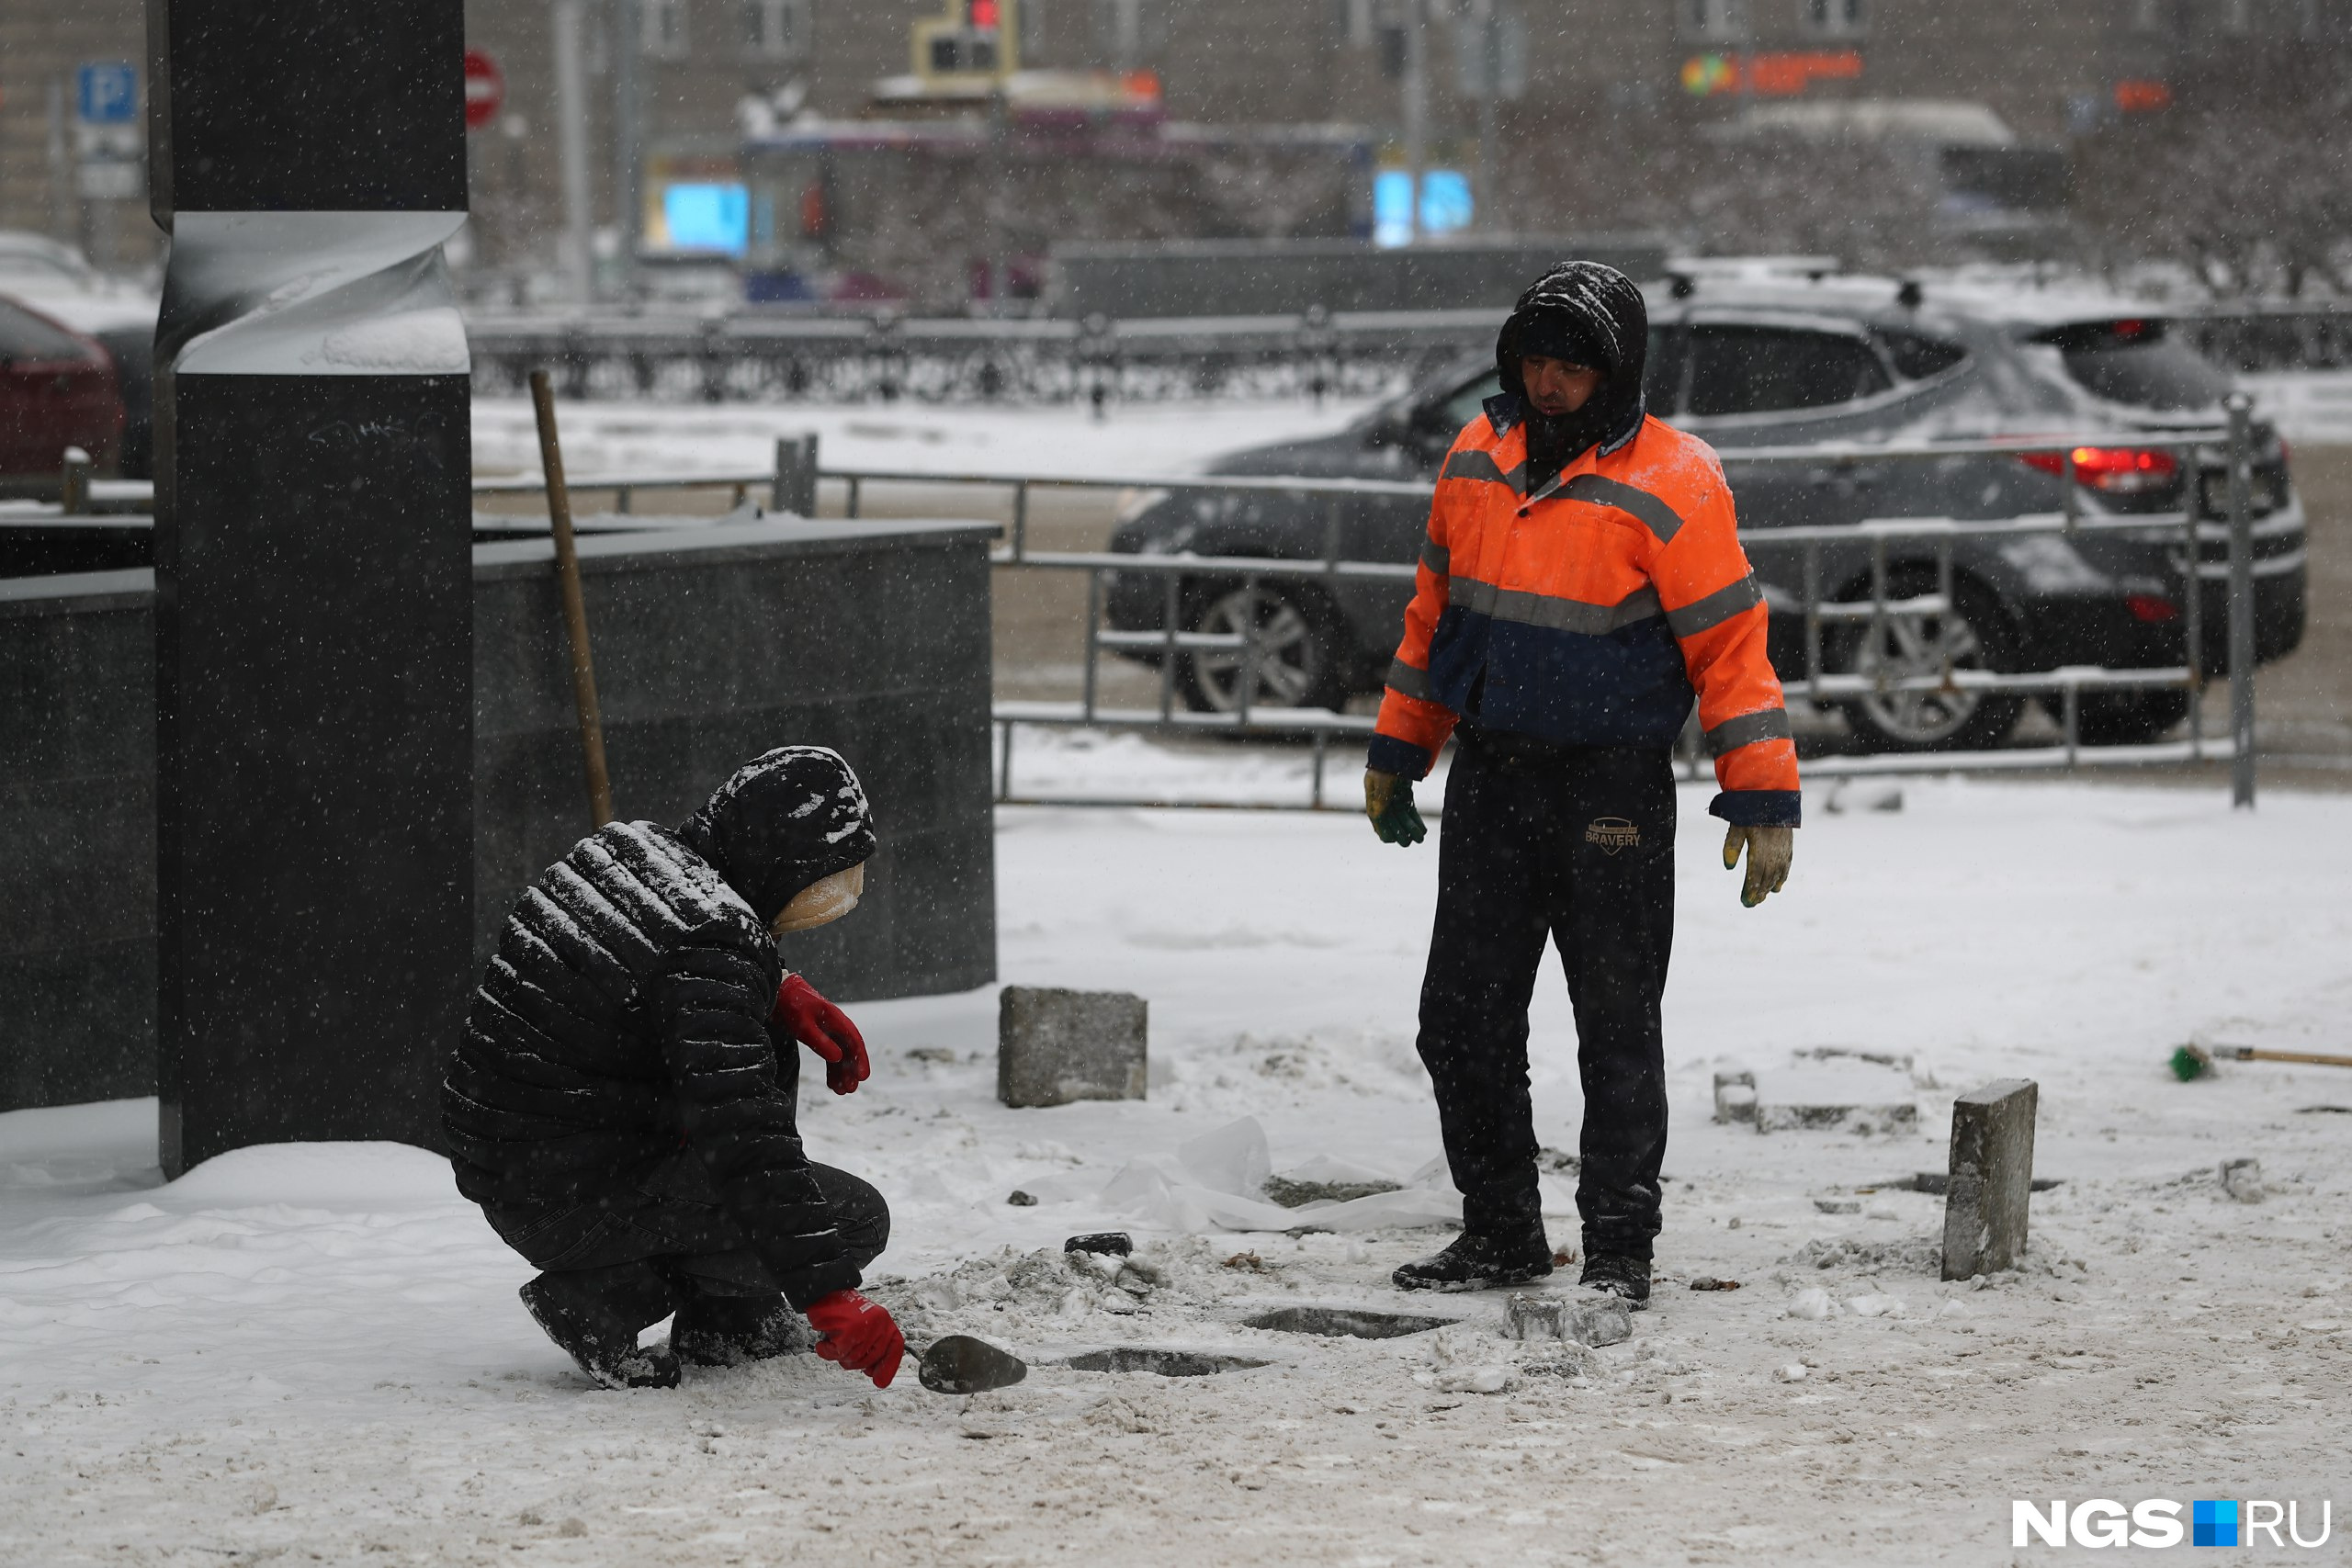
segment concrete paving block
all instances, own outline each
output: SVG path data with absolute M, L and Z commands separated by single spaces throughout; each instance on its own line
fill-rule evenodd
M 1564 1340 L 1592 1347 L 1613 1345 L 1632 1337 L 1631 1305 L 1622 1298 L 1598 1292 L 1582 1298 L 1546 1294 L 1515 1293 L 1508 1299 L 1506 1333 L 1518 1340 Z
M 1713 1076 L 1714 1121 L 1720 1123 L 1741 1122 L 1754 1123 L 1757 1116 L 1756 1077 L 1753 1071 L 1717 1071 Z
M 2026 1249 L 2038 1088 L 2032 1080 L 1999 1080 L 1959 1097 L 1953 1107 L 1941 1273 L 1945 1280 L 1963 1280 L 2013 1267 Z
M 1009 1107 L 1046 1107 L 1087 1100 L 1140 1100 L 1146 1098 L 1148 1004 L 1144 998 L 1128 993 L 1006 986 L 1000 997 L 999 1097 Z
M 1834 1054 L 1803 1054 L 1789 1066 L 1758 1073 L 1752 1115 L 1759 1134 L 1807 1130 L 1835 1130 L 1867 1135 L 1911 1131 L 1917 1123 L 1916 1091 L 1908 1070 L 1894 1061 L 1840 1052 Z

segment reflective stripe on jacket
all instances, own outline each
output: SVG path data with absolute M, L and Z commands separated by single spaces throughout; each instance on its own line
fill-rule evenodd
M 1704 443 L 1651 417 L 1612 451 L 1588 450 L 1532 498 L 1525 494 L 1526 428 L 1505 410 L 1475 419 L 1455 441 L 1441 473 L 1402 639 L 1388 674 L 1369 765 L 1409 778 L 1423 777 L 1474 695 L 1479 725 L 1571 745 L 1670 747 L 1686 723 L 1695 693 L 1721 790 L 1709 809 L 1736 825 L 1796 825 L 1800 814 L 1796 757 L 1780 683 L 1767 657 L 1767 606 L 1738 541 L 1732 499 L 1714 452 Z

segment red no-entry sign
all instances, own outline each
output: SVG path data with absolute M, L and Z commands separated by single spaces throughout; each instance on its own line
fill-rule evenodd
M 463 56 L 465 122 L 469 131 L 485 129 L 494 121 L 503 103 L 504 85 L 503 73 L 493 58 L 485 51 L 468 50 Z

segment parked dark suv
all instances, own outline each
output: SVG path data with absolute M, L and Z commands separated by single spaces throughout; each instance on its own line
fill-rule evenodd
M 2226 488 L 2222 451 L 2199 450 L 2193 461 L 2137 443 L 2154 434 L 2220 425 L 2230 381 L 2152 315 L 2099 294 L 1832 276 L 1681 282 L 1650 288 L 1649 411 L 1710 441 L 1724 457 L 1749 553 L 1773 608 L 1773 658 L 1786 678 L 1804 670 L 1802 548 L 1773 543 L 1774 529 L 1912 516 L 1984 521 L 2064 509 L 2064 458 L 1956 453 L 1946 459 L 1741 463 L 1741 448 L 2097 434 L 2072 454 L 2083 514 L 2201 512 L 2203 666 L 2225 671 Z M 2135 669 L 2180 664 L 2185 657 L 2186 564 L 2181 528 L 1962 540 L 1955 547 L 1951 612 L 1825 624 L 1824 671 L 1900 676 L 1974 668 L 2018 671 L 2081 664 Z M 1258 705 L 1336 705 L 1379 684 L 1399 635 L 1408 582 L 1342 581 L 1329 586 L 1268 580 L 1258 589 Z M 1213 474 L 1430 479 L 1455 435 L 1497 388 L 1490 356 L 1476 355 L 1332 436 L 1243 451 L 1210 465 Z M 1114 531 L 1114 550 L 1317 558 L 1325 548 L 1328 502 L 1276 496 L 1156 491 L 1133 501 Z M 2305 523 L 2276 430 L 2256 421 L 2252 497 L 2257 661 L 2280 659 L 2300 644 L 2305 619 Z M 1860 741 L 1889 750 L 1983 748 L 2010 733 L 2024 699 L 1952 690 L 1859 698 L 1844 713 Z M 1425 500 L 1378 497 L 1345 503 L 1340 549 L 1351 559 L 1412 561 L 1427 525 Z M 2153 739 L 2186 716 L 2186 692 L 2152 690 L 2084 695 L 2078 716 L 2086 741 Z M 1205 577 L 1187 582 L 1181 601 L 1187 629 L 1235 633 L 1246 611 L 1238 582 Z M 1233 706 L 1240 656 L 1221 651 L 1183 656 L 1182 689 L 1203 710 Z M 1114 628 L 1159 629 L 1163 601 L 1154 581 L 1128 573 L 1113 581 L 1106 605 Z M 1870 597 L 1871 553 L 1860 541 L 1823 549 L 1821 585 L 1831 601 Z M 1891 595 L 1927 594 L 1937 586 L 1933 549 L 1895 545 L 1889 556 Z

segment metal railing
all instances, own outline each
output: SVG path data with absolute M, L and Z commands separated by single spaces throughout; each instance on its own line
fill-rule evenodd
M 1737 467 L 1932 461 L 1968 456 L 2054 456 L 2064 481 L 2061 511 L 1993 520 L 1901 517 L 1758 530 L 1747 538 L 1752 550 L 1800 554 L 1804 658 L 1802 674 L 1782 683 L 1788 698 L 1834 704 L 1905 693 L 2058 697 L 2059 746 L 1811 759 L 1809 775 L 2044 769 L 2233 760 L 2233 798 L 2245 805 L 2254 800 L 2251 430 L 2246 399 L 2232 397 L 2227 427 L 2014 439 L 1728 449 L 1725 459 Z M 1368 736 L 1374 718 L 1325 708 L 1270 706 L 1257 701 L 1261 638 L 1240 633 L 1188 630 L 1182 613 L 1187 582 L 1238 583 L 1244 599 L 1239 624 L 1254 626 L 1257 597 L 1268 582 L 1411 581 L 1411 563 L 1344 559 L 1340 550 L 1350 502 L 1428 502 L 1434 485 L 1417 481 L 1181 474 L 1021 474 L 817 466 L 814 440 L 780 441 L 773 469 L 581 478 L 572 490 L 612 491 L 622 513 L 640 491 L 730 490 L 738 506 L 762 490 L 776 506 L 813 513 L 817 479 L 843 486 L 845 514 L 859 517 L 869 488 L 878 484 L 999 488 L 1010 493 L 1008 545 L 991 557 L 997 569 L 1087 574 L 1081 691 L 1077 701 L 996 701 L 998 799 L 1017 804 L 1214 805 L 1201 800 L 1117 798 L 1049 801 L 1018 795 L 1012 784 L 1016 726 L 1306 739 L 1314 748 L 1307 809 L 1326 809 L 1329 748 L 1333 736 Z M 1895 621 L 1952 614 L 1956 547 L 1964 541 L 2120 534 L 2144 538 L 2169 529 L 2181 536 L 2183 663 L 2143 670 L 2070 665 L 2030 672 L 1954 668 L 1911 675 L 1860 674 L 1826 668 L 1829 628 L 1853 625 L 1876 637 Z M 1323 502 L 1323 550 L 1315 558 L 1032 550 L 1028 541 L 1033 496 L 1043 489 L 1282 495 Z M 2085 510 L 2076 453 L 2119 442 L 2175 454 L 2188 504 L 2178 512 L 2115 514 Z M 2085 694 L 2187 689 L 2189 712 L 2185 739 L 2144 745 L 2089 745 L 2081 739 L 2080 704 Z M 2205 583 L 2227 583 L 2231 723 L 2228 738 L 2208 737 L 2204 726 Z M 1103 653 L 1157 655 L 1158 703 L 1148 708 L 1107 707 L 1100 698 Z M 1207 652 L 1237 660 L 1231 709 L 1191 712 L 1178 701 L 1180 661 Z M 1105 626 L 1106 579 L 1114 574 L 1159 581 L 1160 626 L 1138 631 Z M 1824 569 L 1826 552 L 1860 546 L 1869 555 L 1867 596 L 1833 599 Z M 1928 593 L 1894 592 L 1894 556 L 1915 563 L 1923 549 L 1931 560 L 1937 586 Z M 2225 522 L 2204 514 L 2203 461 L 2218 448 L 2227 479 Z M 476 481 L 476 494 L 528 493 L 542 487 L 536 478 Z M 1702 769 L 1695 719 L 1677 750 L 1688 777 Z M 2226 545 L 2224 563 L 2205 560 L 2207 544 Z
M 1809 774 L 2007 770 L 2232 760 L 2233 801 L 2250 806 L 2255 795 L 2252 433 L 2249 399 L 2240 392 L 2228 398 L 2226 427 L 1993 440 L 1729 448 L 1725 459 L 1736 467 L 1933 461 L 1974 455 L 2054 456 L 2064 482 L 2062 511 L 1993 520 L 1905 517 L 1770 528 L 1747 536 L 1754 550 L 1801 553 L 1804 673 L 1782 683 L 1787 697 L 1832 704 L 1901 694 L 2058 695 L 2061 746 L 1810 760 Z M 609 492 L 625 516 L 642 492 L 726 490 L 740 510 L 759 491 L 776 510 L 812 517 L 820 478 L 844 486 L 846 515 L 859 516 L 868 487 L 878 483 L 999 487 L 1011 491 L 1009 546 L 990 558 L 997 569 L 1085 572 L 1088 583 L 1080 696 L 1074 702 L 996 701 L 990 716 L 999 730 L 998 799 L 1012 803 L 1013 728 L 1018 725 L 1307 738 L 1314 745 L 1309 809 L 1323 809 L 1330 738 L 1370 733 L 1374 718 L 1326 708 L 1268 706 L 1257 701 L 1262 639 L 1246 633 L 1190 631 L 1182 622 L 1188 581 L 1240 583 L 1240 625 L 1255 627 L 1258 595 L 1268 581 L 1410 581 L 1413 564 L 1342 558 L 1343 528 L 1350 502 L 1430 500 L 1433 483 L 1299 477 L 964 473 L 861 467 L 819 468 L 815 437 L 779 439 L 770 468 L 580 476 L 568 487 L 575 493 Z M 2030 672 L 1946 667 L 1913 676 L 1864 675 L 1825 669 L 1826 628 L 1852 623 L 1877 636 L 1894 622 L 1954 613 L 1955 547 L 1964 540 L 2121 534 L 2144 537 L 2171 528 L 2180 533 L 2184 663 L 2148 670 L 2072 665 Z M 1040 489 L 1278 495 L 1323 502 L 1323 551 L 1315 558 L 1032 550 L 1027 545 L 1032 497 Z M 2175 454 L 2188 505 L 2177 513 L 2119 514 L 2084 511 L 2076 453 L 2117 442 Z M 2079 712 L 2084 694 L 2187 689 L 2189 728 L 2184 740 L 2143 745 L 2085 745 Z M 2224 581 L 2232 717 L 2226 740 L 2207 737 L 2204 726 L 2204 584 Z M 1177 704 L 1179 661 L 1205 652 L 1236 656 L 1233 707 L 1227 711 L 1182 711 Z M 1159 688 L 1156 708 L 1108 708 L 1099 699 L 1103 652 L 1157 655 Z M 1159 629 L 1119 629 L 1102 624 L 1109 575 L 1157 578 L 1161 585 Z M 144 510 L 149 487 L 68 477 L 64 512 Z M 1868 596 L 1832 599 L 1823 572 L 1826 551 L 1860 545 L 1869 551 Z M 1933 561 L 1934 592 L 1894 593 L 1891 557 L 1898 547 L 1926 547 Z M 2223 521 L 2205 515 L 2204 456 L 2220 449 L 2227 493 Z M 475 496 L 531 494 L 545 490 L 541 478 L 476 479 Z M 1678 749 L 1690 777 L 1700 771 L 1695 716 Z M 1085 804 L 1206 805 L 1208 801 L 1089 801 Z M 2205 560 L 2207 543 L 2226 545 L 2224 563 Z M 645 520 L 649 525 L 689 525 L 675 518 Z
M 1024 401 L 1110 403 L 1220 396 L 1388 396 L 1492 341 L 1504 311 L 1495 309 L 1187 318 L 920 318 L 885 310 L 864 315 L 546 313 L 478 316 L 468 323 L 477 390 L 518 396 L 530 368 L 552 366 L 564 397 L 671 398 L 678 400 Z M 2352 301 L 2242 301 L 2149 306 L 2202 351 L 2236 370 L 2324 369 L 2352 365 Z
M 1287 315 L 1155 319 L 918 318 L 883 312 L 868 316 L 555 316 L 477 320 L 468 324 L 477 391 L 511 394 L 535 367 L 553 366 L 565 397 L 668 397 L 681 400 L 978 401 L 1112 402 L 1210 397 L 1373 397 L 1391 394 L 1491 338 L 1501 311 L 1328 312 L 1317 309 Z
M 1751 536 L 1756 547 L 1802 555 L 1804 671 L 1783 685 L 1788 698 L 1833 703 L 1912 692 L 2057 696 L 2060 746 L 1813 760 L 1812 774 L 2030 769 L 2233 760 L 2233 798 L 2250 805 L 2254 796 L 2252 571 L 2248 481 L 2252 445 L 2245 399 L 2233 398 L 2229 427 L 2130 435 L 2132 446 L 2177 453 L 2189 505 L 2176 513 L 2112 514 L 2084 511 L 2075 452 L 2119 440 L 2114 434 L 2018 440 L 1736 449 L 1726 455 L 1738 465 L 1945 459 L 1966 455 L 2056 456 L 2065 483 L 2063 511 L 1986 521 L 1904 517 L 1842 525 L 1777 527 Z M 848 514 L 856 516 L 863 486 L 881 482 L 1005 486 L 1012 494 L 1010 546 L 994 558 L 999 568 L 1088 574 L 1081 694 L 1076 702 L 997 702 L 999 800 L 1013 804 L 1013 733 L 1016 725 L 1302 737 L 1313 742 L 1309 809 L 1325 808 L 1329 745 L 1333 735 L 1369 733 L 1370 716 L 1256 704 L 1261 639 L 1241 633 L 1187 630 L 1182 611 L 1187 581 L 1238 582 L 1243 598 L 1238 624 L 1254 627 L 1261 585 L 1286 581 L 1411 580 L 1413 565 L 1340 558 L 1342 510 L 1349 499 L 1430 498 L 1433 485 L 1351 479 L 1134 475 L 944 476 L 900 469 L 827 468 L 823 474 L 848 485 Z M 1923 619 L 1954 613 L 1954 548 L 1964 540 L 2118 534 L 2143 537 L 2170 528 L 2182 537 L 2184 663 L 2147 670 L 2069 665 L 2033 672 L 1951 668 L 1903 677 L 1838 672 L 1825 668 L 1826 628 L 1851 623 L 1876 636 L 1898 618 Z M 1026 547 L 1031 492 L 1040 487 L 1274 494 L 1325 501 L 1324 553 L 1314 560 L 1203 555 L 1035 551 Z M 2083 694 L 2186 688 L 2189 731 L 2178 742 L 2092 747 L 2080 737 Z M 2226 741 L 2204 734 L 2204 583 L 2218 579 L 2228 584 L 2232 723 Z M 1155 709 L 1106 708 L 1099 699 L 1103 652 L 1157 654 L 1159 697 Z M 1183 712 L 1177 701 L 1179 660 L 1208 652 L 1238 657 L 1230 710 Z M 1121 630 L 1102 624 L 1107 576 L 1158 578 L 1161 607 L 1158 630 Z M 1870 552 L 1868 597 L 1831 599 L 1823 575 L 1826 551 L 1860 545 Z M 2228 522 L 2218 525 L 2200 514 L 2200 455 L 2219 446 L 2228 473 Z M 1935 592 L 1895 595 L 1889 558 L 1901 546 L 1932 556 Z M 1679 750 L 1689 777 L 1701 770 L 1695 718 Z M 2207 543 L 2226 543 L 2226 565 L 2203 560 Z M 1120 799 L 1121 805 L 1207 803 Z

